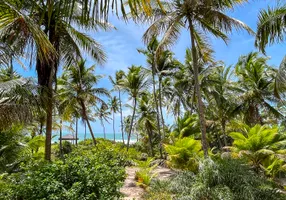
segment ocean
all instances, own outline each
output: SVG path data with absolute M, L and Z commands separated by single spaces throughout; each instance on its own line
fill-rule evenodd
M 122 142 L 122 133 L 115 133 L 115 140 L 118 142 Z M 52 141 L 54 142 L 58 142 L 60 134 L 57 132 L 55 133 L 53 133 L 53 137 Z M 106 139 L 113 141 L 114 139 L 114 134 L 112 133 L 106 133 Z M 77 141 L 81 141 L 85 139 L 85 133 L 81 133 L 81 131 L 78 135 L 79 140 Z M 104 138 L 104 133 L 94 133 L 95 138 Z M 133 135 L 132 135 L 130 139 L 130 143 L 135 143 L 137 141 L 137 137 Z M 88 139 L 92 138 L 90 134 L 91 133 L 86 133 L 86 139 Z M 124 134 L 124 141 L 127 141 L 127 134 Z M 72 133 L 68 133 L 64 132 L 63 135 L 63 136 L 72 134 Z M 75 138 L 75 133 L 74 134 L 73 132 L 74 136 Z

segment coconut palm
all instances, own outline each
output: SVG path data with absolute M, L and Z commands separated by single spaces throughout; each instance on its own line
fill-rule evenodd
M 206 139 L 206 126 L 204 114 L 204 105 L 201 96 L 200 85 L 198 76 L 199 74 L 198 57 L 203 57 L 205 60 L 210 58 L 212 52 L 208 40 L 207 42 L 206 34 L 210 34 L 227 42 L 228 37 L 225 33 L 232 32 L 233 28 L 240 29 L 246 29 L 247 31 L 252 33 L 250 28 L 240 21 L 230 17 L 225 14 L 228 9 L 232 9 L 235 5 L 240 4 L 242 0 L 222 1 L 206 1 L 190 0 L 186 1 L 178 0 L 173 0 L 164 3 L 165 7 L 164 12 L 157 11 L 152 19 L 156 19 L 147 30 L 143 37 L 145 42 L 148 43 L 154 37 L 163 33 L 163 37 L 157 49 L 157 52 L 162 51 L 165 47 L 173 44 L 179 37 L 181 29 L 185 28 L 189 30 L 191 42 L 193 62 L 195 85 L 202 135 L 202 144 L 205 156 L 209 155 L 207 150 L 208 146 Z
M 109 97 L 109 92 L 104 88 L 97 88 L 95 87 L 98 82 L 103 76 L 98 75 L 94 75 L 95 67 L 94 65 L 88 68 L 86 66 L 86 61 L 82 60 L 75 65 L 72 65 L 65 67 L 65 71 L 62 77 L 59 81 L 58 86 L 59 92 L 59 96 L 61 96 L 62 101 L 67 102 L 66 104 L 71 107 L 75 106 L 79 106 L 81 110 L 81 114 L 82 118 L 86 121 L 92 137 L 94 143 L 96 146 L 96 140 L 90 123 L 90 119 L 88 115 L 89 114 L 87 106 L 93 106 L 99 103 L 107 106 L 103 99 L 101 99 L 101 96 L 105 96 Z
M 155 55 L 157 47 L 158 47 L 158 39 L 157 41 L 156 37 L 153 37 L 151 41 L 148 43 L 146 51 L 145 49 L 137 49 L 139 53 L 143 53 L 147 58 L 147 63 L 152 75 L 152 83 L 153 89 L 152 87 L 153 92 L 153 96 L 155 104 L 156 112 L 157 129 L 160 136 L 161 136 L 161 127 L 160 123 L 163 118 L 162 117 L 164 116 L 160 116 L 158 100 L 156 92 L 156 77 L 155 79 L 156 71 L 156 67 L 157 69 Z M 161 153 L 162 151 L 162 146 L 161 144 L 160 151 Z M 164 127 L 163 130 L 164 132 Z M 150 144 L 151 146 L 151 143 Z
M 117 90 L 118 91 L 119 105 L 120 113 L 121 127 L 121 131 L 123 144 L 126 142 L 124 141 L 123 120 L 122 105 L 121 94 L 120 81 L 121 81 L 125 73 L 123 72 L 125 71 L 120 70 L 118 71 L 117 71 L 115 76 L 115 80 L 110 76 L 109 75 L 109 80 L 110 80 L 113 86 L 113 90 Z
M 97 119 L 98 117 L 103 128 L 104 138 L 105 140 L 106 138 L 106 133 L 105 128 L 104 121 L 106 122 L 110 122 L 108 121 L 112 118 L 109 117 L 111 113 L 110 112 L 108 107 L 107 104 L 101 104 L 100 108 L 98 110 L 95 114 L 95 116 Z
M 156 122 L 156 113 L 152 106 L 153 102 L 152 103 L 152 98 L 149 97 L 152 95 L 147 93 L 142 95 L 139 101 L 138 110 L 138 117 L 137 126 L 141 127 L 144 131 L 146 131 L 148 135 L 148 139 L 150 147 L 150 152 L 151 156 L 154 156 L 153 145 L 153 141 L 155 134 L 157 130 L 156 129 L 155 120 Z M 160 143 L 161 145 L 161 140 Z
M 108 27 L 106 23 L 98 21 L 85 19 L 81 19 L 81 6 L 78 2 L 70 3 L 66 2 L 63 4 L 61 0 L 43 2 L 39 1 L 25 1 L 12 0 L 12 1 L 1 3 L 1 13 L 5 13 L 5 15 L 1 14 L 0 21 L 0 40 L 12 46 L 20 47 L 19 51 L 31 58 L 37 58 L 31 61 L 35 63 L 38 76 L 38 83 L 42 89 L 41 94 L 44 99 L 50 99 L 44 103 L 47 115 L 46 120 L 46 150 L 45 158 L 50 161 L 51 147 L 52 124 L 53 100 L 53 84 L 56 78 L 56 74 L 61 61 L 67 65 L 75 63 L 77 59 L 82 57 L 81 49 L 88 53 L 100 63 L 104 62 L 105 56 L 99 44 L 89 36 L 79 31 L 74 27 L 79 27 L 83 30 L 95 30 Z M 29 55 L 34 52 L 36 55 Z M 69 10 L 65 5 L 69 5 Z
M 112 114 L 113 127 L 114 139 L 114 143 L 115 141 L 115 115 L 114 117 L 115 113 L 117 113 L 119 110 L 119 101 L 115 95 L 110 101 L 109 104 L 110 111 Z
M 131 118 L 129 131 L 128 135 L 127 146 L 127 150 L 129 147 L 130 139 L 132 131 L 135 114 L 137 106 L 137 98 L 147 89 L 150 84 L 149 85 L 148 75 L 143 69 L 141 66 L 137 66 L 133 65 L 132 66 L 128 68 L 128 72 L 124 77 L 120 83 L 122 89 L 128 93 L 130 97 L 133 101 L 133 113 Z
M 224 142 L 224 146 L 228 146 L 226 135 L 226 125 L 229 120 L 234 116 L 234 112 L 233 112 L 236 106 L 235 102 L 237 97 L 235 92 L 234 90 L 236 89 L 234 84 L 231 80 L 231 76 L 232 74 L 231 70 L 231 66 L 227 67 L 223 66 L 219 66 L 214 69 L 214 73 L 210 75 L 210 79 L 212 79 L 214 83 L 211 87 L 210 92 L 211 100 L 210 98 L 208 109 L 208 113 L 211 119 L 212 120 L 216 122 L 220 125 L 220 129 L 223 137 Z
M 263 124 L 263 120 L 260 113 L 264 110 L 278 118 L 284 117 L 275 107 L 279 100 L 273 95 L 274 83 L 275 85 L 276 70 L 271 67 L 267 65 L 268 58 L 260 56 L 258 52 L 252 52 L 247 55 L 240 57 L 238 62 L 235 67 L 235 72 L 238 78 L 238 83 L 240 90 L 240 95 L 241 97 L 237 107 L 234 111 L 239 111 L 245 113 L 244 117 L 246 123 L 253 125 L 258 123 Z
M 285 40 L 286 32 L 286 4 L 284 3 L 285 4 L 280 4 L 273 8 L 269 7 L 266 9 L 260 11 L 258 18 L 258 24 L 257 28 L 255 45 L 264 53 L 265 53 L 265 49 L 266 45 L 276 43 L 281 43 Z

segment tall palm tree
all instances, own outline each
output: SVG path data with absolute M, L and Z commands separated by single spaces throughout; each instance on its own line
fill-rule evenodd
M 227 10 L 232 9 L 236 5 L 241 3 L 241 0 L 224 1 L 218 1 L 184 0 L 173 0 L 164 3 L 165 7 L 164 12 L 159 11 L 155 13 L 153 19 L 156 19 L 147 30 L 143 37 L 145 42 L 148 43 L 153 37 L 163 33 L 163 37 L 156 51 L 159 52 L 167 46 L 172 45 L 179 37 L 181 29 L 185 28 L 189 31 L 192 49 L 193 64 L 195 84 L 199 115 L 202 134 L 202 144 L 206 158 L 208 154 L 208 146 L 206 138 L 206 126 L 203 101 L 202 101 L 199 78 L 198 79 L 199 74 L 198 57 L 202 57 L 205 59 L 209 59 L 212 51 L 208 41 L 207 42 L 206 34 L 210 34 L 218 38 L 224 39 L 225 43 L 228 39 L 226 33 L 232 32 L 233 28 L 240 29 L 246 29 L 247 31 L 252 33 L 250 28 L 240 21 L 230 17 L 225 14 Z
M 121 131 L 123 144 L 125 144 L 124 137 L 123 117 L 122 106 L 121 93 L 120 82 L 124 76 L 125 75 L 124 71 L 120 70 L 118 72 L 117 70 L 115 77 L 115 81 L 110 75 L 109 78 L 110 80 L 113 85 L 114 89 L 113 87 L 114 90 L 118 90 L 119 105 L 120 113 L 121 127 Z
M 72 65 L 65 67 L 65 71 L 62 77 L 59 81 L 58 85 L 59 95 L 63 101 L 65 101 L 68 106 L 72 107 L 77 105 L 80 107 L 81 111 L 82 118 L 86 121 L 92 137 L 94 143 L 96 146 L 96 140 L 90 123 L 90 119 L 88 115 L 89 113 L 87 106 L 94 106 L 98 103 L 107 106 L 103 99 L 101 99 L 101 96 L 105 96 L 109 97 L 109 92 L 104 88 L 96 88 L 95 86 L 102 77 L 102 76 L 98 75 L 94 75 L 95 66 L 94 65 L 88 68 L 86 66 L 86 61 L 82 60 L 75 65 Z
M 264 54 L 266 45 L 276 43 L 281 43 L 285 40 L 286 32 L 286 3 L 283 4 L 278 4 L 276 8 L 275 6 L 274 8 L 269 7 L 266 9 L 261 10 L 258 17 L 258 22 L 256 36 L 255 44 Z
M 100 121 L 103 128 L 104 138 L 105 140 L 106 138 L 106 133 L 105 128 L 104 121 L 109 122 L 110 117 L 108 116 L 111 114 L 109 110 L 108 111 L 108 106 L 105 104 L 101 104 L 101 105 L 96 114 L 95 113 L 95 117 L 99 118 Z
M 112 114 L 113 127 L 114 139 L 114 143 L 115 141 L 115 112 L 116 114 L 119 110 L 119 101 L 115 95 L 110 101 L 109 104 L 110 111 Z
M 156 92 L 156 77 L 155 79 L 156 71 L 156 67 L 157 69 L 155 55 L 157 47 L 159 42 L 157 41 L 156 37 L 152 37 L 154 38 L 148 43 L 146 51 L 145 49 L 138 49 L 139 54 L 140 53 L 143 53 L 147 58 L 147 62 L 151 71 L 152 77 L 153 95 L 154 101 L 155 103 L 156 113 L 157 129 L 160 136 L 161 138 L 161 129 L 160 122 L 161 120 L 163 125 L 163 115 L 162 117 L 159 111 L 159 107 L 158 100 Z M 162 156 L 162 144 L 163 138 L 162 136 L 161 141 L 160 152 Z M 163 132 L 164 130 L 164 125 L 162 130 Z
M 128 68 L 128 72 L 124 77 L 120 83 L 120 86 L 121 84 L 123 90 L 125 90 L 133 101 L 133 111 L 130 123 L 130 126 L 128 136 L 127 145 L 127 149 L 129 149 L 130 138 L 131 136 L 135 114 L 137 106 L 137 98 L 143 93 L 146 88 L 148 88 L 149 84 L 148 74 L 145 72 L 141 66 L 137 66 L 133 65 L 132 66 Z
M 0 22 L 1 37 L 0 40 L 12 46 L 16 46 L 20 47 L 20 52 L 25 52 L 26 57 L 30 58 L 35 63 L 38 76 L 38 84 L 42 87 L 41 94 L 44 99 L 49 99 L 44 104 L 47 113 L 46 122 L 46 132 L 45 159 L 50 161 L 51 151 L 52 121 L 53 103 L 53 84 L 56 80 L 56 73 L 61 62 L 67 65 L 75 63 L 77 59 L 82 57 L 81 49 L 88 53 L 100 63 L 105 62 L 105 55 L 98 43 L 86 34 L 79 31 L 74 27 L 79 27 L 83 30 L 95 30 L 108 27 L 106 23 L 89 19 L 82 19 L 81 14 L 82 5 L 77 1 L 68 3 L 68 1 L 62 2 L 61 0 L 45 1 L 46 2 L 38 1 L 26 1 L 12 0 L 12 1 L 1 3 L 1 13 Z M 32 51 L 36 55 L 30 55 Z
M 139 116 L 138 117 L 138 122 L 137 126 L 139 126 L 143 128 L 144 132 L 146 131 L 148 135 L 148 139 L 150 147 L 150 153 L 152 157 L 154 156 L 153 145 L 153 141 L 154 135 L 156 131 L 156 126 L 154 122 L 156 119 L 155 117 L 156 113 L 153 108 L 152 106 L 153 102 L 152 103 L 152 98 L 150 98 L 150 94 L 147 93 L 143 95 L 142 96 L 139 101 L 138 112 Z
M 240 111 L 244 113 L 245 121 L 247 124 L 254 125 L 258 123 L 263 124 L 263 120 L 260 113 L 264 110 L 278 118 L 284 117 L 275 107 L 279 100 L 273 95 L 274 83 L 275 85 L 276 70 L 271 67 L 267 65 L 268 58 L 260 56 L 258 52 L 252 52 L 247 55 L 240 57 L 238 62 L 235 67 L 235 72 L 238 77 L 239 90 L 241 98 L 237 107 L 235 111 Z
M 235 92 L 236 88 L 233 82 L 231 77 L 232 73 L 231 68 L 231 66 L 227 67 L 223 66 L 218 66 L 214 69 L 213 74 L 210 75 L 210 79 L 212 79 L 214 83 L 211 87 L 210 92 L 211 99 L 209 100 L 208 113 L 210 114 L 213 121 L 217 121 L 220 125 L 224 142 L 224 146 L 228 146 L 226 135 L 226 125 L 229 120 L 234 116 L 234 112 L 233 112 L 236 106 L 237 97 L 237 93 Z

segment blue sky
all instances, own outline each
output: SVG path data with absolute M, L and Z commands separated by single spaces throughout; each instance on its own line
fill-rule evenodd
M 142 36 L 148 25 L 137 25 L 132 22 L 125 23 L 124 21 L 120 21 L 117 17 L 111 16 L 109 21 L 118 29 L 107 32 L 102 32 L 92 33 L 92 35 L 96 40 L 102 44 L 108 56 L 108 60 L 104 66 L 99 66 L 96 70 L 96 74 L 103 74 L 106 76 L 99 83 L 98 87 L 104 87 L 111 89 L 111 84 L 108 79 L 109 74 L 113 76 L 116 70 L 126 70 L 131 64 L 146 66 L 145 57 L 137 52 L 136 48 L 144 48 L 144 45 L 142 41 Z M 210 40 L 215 52 L 216 59 L 224 61 L 228 65 L 235 64 L 239 56 L 256 50 L 254 46 L 254 37 L 249 35 L 245 32 L 234 32 L 229 36 L 230 40 L 227 46 L 222 41 L 215 39 Z M 256 28 L 257 18 L 259 10 L 268 6 L 275 6 L 275 0 L 261 0 L 259 1 L 251 1 L 251 2 L 238 7 L 232 12 L 228 14 L 242 21 L 251 27 L 255 32 Z M 186 48 L 190 47 L 190 41 L 188 32 L 183 31 L 176 45 L 171 49 L 175 53 L 175 57 L 181 61 L 184 61 L 185 52 Z M 285 47 L 284 43 L 279 45 L 274 45 L 268 48 L 267 49 L 267 56 L 271 57 L 268 63 L 277 67 L 285 54 Z M 34 68 L 25 71 L 19 67 L 17 71 L 25 76 L 37 76 Z M 102 133 L 102 128 L 99 121 L 92 123 L 93 131 L 97 133 Z M 116 132 L 120 132 L 119 114 L 116 114 Z M 106 123 L 106 129 L 110 134 L 112 131 L 112 121 L 110 124 Z M 131 111 L 127 108 L 123 108 L 123 112 L 125 116 L 131 114 Z M 128 98 L 125 94 L 123 97 L 123 104 L 127 102 Z M 78 130 L 83 133 L 84 129 L 81 124 Z M 88 60 L 88 64 L 94 64 L 93 60 Z

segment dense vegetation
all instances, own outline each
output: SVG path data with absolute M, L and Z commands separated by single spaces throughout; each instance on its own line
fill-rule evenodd
M 259 11 L 257 30 L 253 30 L 242 22 L 229 16 L 229 11 L 249 0 L 212 0 L 130 1 L 126 4 L 122 1 L 58 0 L 37 1 L 0 0 L 0 199 L 118 199 L 122 196 L 119 190 L 125 178 L 125 167 L 135 165 L 139 168 L 135 176 L 138 185 L 146 190 L 145 199 L 225 199 L 244 200 L 285 199 L 286 153 L 285 104 L 285 82 L 286 57 L 282 60 L 280 66 L 270 66 L 266 47 L 275 43 L 283 43 L 286 37 L 286 4 L 281 2 L 274 8 Z M 109 79 L 113 87 L 111 90 L 97 85 L 105 76 L 96 74 L 96 65 L 89 66 L 91 59 L 98 65 L 106 63 L 107 57 L 100 44 L 86 33 L 113 29 L 108 17 L 113 10 L 119 19 L 132 20 L 139 24 L 148 24 L 148 28 L 142 37 L 146 47 L 137 51 L 146 57 L 146 64 L 142 66 L 132 65 L 124 71 L 119 69 Z M 241 56 L 229 67 L 222 61 L 215 60 L 215 53 L 208 38 L 216 38 L 227 42 L 232 31 L 244 31 L 254 37 L 257 50 Z M 62 139 L 64 129 L 74 133 L 78 139 L 78 122 L 82 121 L 91 134 L 78 143 L 62 142 L 51 144 L 56 130 Z M 185 61 L 178 60 L 172 49 L 184 29 L 189 35 L 190 48 L 185 50 Z M 167 180 L 157 180 L 152 172 L 159 165 L 165 165 L 175 170 L 177 175 Z M 33 77 L 25 78 L 17 72 L 18 66 L 27 64 L 37 71 L 37 83 Z M 105 139 L 96 139 L 92 125 L 93 120 L 99 120 L 102 126 Z M 115 114 L 120 114 L 120 127 L 123 142 L 116 142 Z M 105 123 L 112 121 L 113 141 L 106 140 Z M 123 108 L 130 108 L 131 115 L 123 117 Z M 138 137 L 135 144 L 131 143 L 131 137 Z M 172 118 L 172 124 L 167 120 L 167 116 Z

